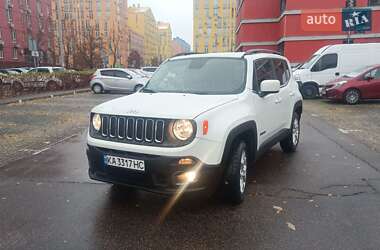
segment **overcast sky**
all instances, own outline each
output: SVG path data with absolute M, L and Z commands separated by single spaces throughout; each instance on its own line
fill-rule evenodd
M 193 24 L 193 0 L 128 0 L 128 5 L 136 4 L 140 3 L 141 6 L 147 7 L 151 7 L 157 21 L 163 21 L 170 22 L 173 32 L 173 37 L 179 36 L 185 40 L 190 44 L 192 44 Z

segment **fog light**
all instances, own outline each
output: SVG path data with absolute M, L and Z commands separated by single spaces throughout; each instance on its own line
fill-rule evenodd
M 192 183 L 196 182 L 197 178 L 197 173 L 195 171 L 191 171 L 189 172 L 188 172 L 177 175 L 176 180 L 177 178 L 177 185 L 181 185 L 185 184 Z
M 194 161 L 192 159 L 188 158 L 184 158 L 179 160 L 179 165 L 185 166 L 189 166 L 193 165 Z

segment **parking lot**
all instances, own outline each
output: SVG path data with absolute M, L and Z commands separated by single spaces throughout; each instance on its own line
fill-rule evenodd
M 302 139 L 297 153 L 290 156 L 282 154 L 279 147 L 275 147 L 250 169 L 247 200 L 240 206 L 232 207 L 215 198 L 186 197 L 180 200 L 163 223 L 159 223 L 158 219 L 169 199 L 165 197 L 143 192 L 131 194 L 115 189 L 110 185 L 90 181 L 87 174 L 87 160 L 85 154 L 86 128 L 88 121 L 88 112 L 94 105 L 118 97 L 117 95 L 96 95 L 87 93 L 10 105 L 0 107 L 0 221 L 0 249 L 7 249 L 163 249 L 378 249 L 380 244 L 378 233 L 380 225 L 380 144 L 380 102 L 367 103 L 357 106 L 349 106 L 318 100 L 306 101 L 302 125 Z

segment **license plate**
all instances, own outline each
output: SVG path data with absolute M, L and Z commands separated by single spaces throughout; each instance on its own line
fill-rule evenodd
M 107 165 L 115 167 L 124 168 L 138 171 L 143 172 L 145 171 L 145 162 L 141 160 L 139 160 L 124 158 L 106 155 L 104 157 L 104 163 Z

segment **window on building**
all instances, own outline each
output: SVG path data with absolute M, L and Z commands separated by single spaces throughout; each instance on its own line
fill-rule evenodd
M 13 16 L 12 9 L 9 5 L 7 8 L 7 14 L 8 22 L 13 22 Z
M 323 71 L 329 69 L 333 69 L 337 67 L 338 59 L 338 55 L 336 54 L 327 54 L 323 56 L 315 63 L 315 64 L 311 70 L 312 72 L 316 72 Z
M 380 6 L 380 0 L 369 0 L 368 2 L 368 6 Z
M 4 51 L 3 47 L 0 47 L 0 59 L 3 59 L 4 57 Z
M 15 46 L 12 51 L 12 53 L 13 59 L 17 59 L 18 57 L 18 50 Z
M 11 32 L 12 40 L 15 41 L 17 40 L 17 37 L 16 32 L 13 28 Z
M 281 15 L 286 9 L 286 0 L 281 0 L 280 5 L 280 9 Z

